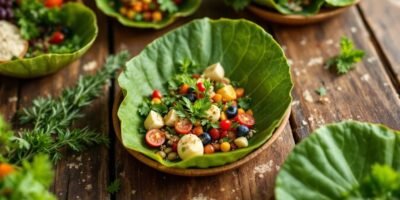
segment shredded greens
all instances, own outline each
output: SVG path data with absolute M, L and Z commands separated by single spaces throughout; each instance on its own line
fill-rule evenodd
M 353 43 L 350 39 L 346 37 L 342 37 L 341 39 L 340 46 L 340 54 L 332 58 L 327 62 L 327 66 L 328 68 L 335 67 L 338 74 L 345 74 L 351 70 L 355 68 L 356 63 L 361 61 L 365 54 L 365 52 L 361 50 L 355 48 Z

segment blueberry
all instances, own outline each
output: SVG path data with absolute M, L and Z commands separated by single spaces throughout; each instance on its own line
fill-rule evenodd
M 207 144 L 211 143 L 212 139 L 210 135 L 208 134 L 210 133 L 205 132 L 200 135 L 199 136 L 200 140 L 202 141 L 203 145 L 207 145 Z
M 236 130 L 237 130 L 237 137 L 247 136 L 249 134 L 249 130 L 250 131 L 248 127 L 243 125 L 239 125 Z
M 196 94 L 192 93 L 189 93 L 185 95 L 186 97 L 187 98 L 192 102 L 196 101 Z
M 229 106 L 226 111 L 226 114 L 229 119 L 233 118 L 237 115 L 238 111 L 237 107 L 235 106 Z

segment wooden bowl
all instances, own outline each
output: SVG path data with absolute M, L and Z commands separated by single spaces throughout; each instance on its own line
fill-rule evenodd
M 273 134 L 268 140 L 267 142 L 260 147 L 241 159 L 232 163 L 221 166 L 204 169 L 196 168 L 186 168 L 188 169 L 180 168 L 175 168 L 167 167 L 152 159 L 139 152 L 129 149 L 126 150 L 134 157 L 146 165 L 155 169 L 162 172 L 175 175 L 192 177 L 203 176 L 209 176 L 219 174 L 237 168 L 253 159 L 263 151 L 269 149 L 274 142 L 282 133 L 288 121 L 290 114 L 290 106 L 289 106 L 281 123 L 276 129 Z M 119 87 L 118 88 L 113 106 L 112 115 L 113 126 L 118 139 L 122 144 L 120 124 L 120 121 L 117 114 L 119 106 L 123 99 L 123 95 Z
M 247 7 L 248 10 L 259 17 L 267 21 L 280 24 L 291 25 L 304 25 L 316 23 L 323 21 L 341 14 L 352 6 L 358 4 L 361 0 L 357 0 L 354 4 L 344 7 L 336 8 L 331 8 L 321 9 L 319 13 L 311 16 L 295 15 L 285 15 L 273 10 L 269 9 L 265 7 L 252 4 Z

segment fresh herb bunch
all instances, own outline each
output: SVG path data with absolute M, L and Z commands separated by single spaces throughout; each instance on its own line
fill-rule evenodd
M 237 11 L 242 10 L 250 4 L 251 0 L 225 0 L 225 3 L 230 6 L 231 6 Z
M 119 191 L 121 187 L 121 183 L 120 179 L 116 179 L 110 183 L 107 188 L 107 192 L 111 193 L 112 194 L 113 194 Z
M 78 152 L 82 151 L 88 146 L 96 144 L 107 144 L 109 139 L 105 136 L 91 131 L 86 128 L 78 129 L 69 129 L 75 119 L 83 117 L 81 110 L 92 102 L 97 97 L 101 94 L 103 85 L 111 78 L 119 67 L 123 66 L 129 55 L 127 52 L 122 52 L 114 56 L 107 58 L 104 68 L 100 70 L 97 74 L 92 76 L 88 75 L 80 77 L 76 87 L 65 89 L 59 98 L 46 97 L 34 100 L 32 107 L 23 109 L 18 115 L 21 124 L 34 124 L 31 130 L 26 129 L 19 132 L 16 137 L 11 138 L 11 142 L 8 140 L 9 145 L 17 146 L 19 148 L 9 148 L 1 152 L 3 157 L 8 158 L 11 163 L 15 164 L 19 164 L 24 160 L 29 160 L 39 153 L 48 154 L 54 162 L 58 160 L 62 157 L 61 150 L 67 147 L 68 148 Z
M 387 165 L 374 164 L 371 169 L 370 174 L 357 186 L 349 193 L 344 195 L 348 199 L 352 198 L 357 199 L 376 199 L 383 200 L 400 199 L 400 172 L 396 172 L 394 169 Z
M 340 54 L 332 58 L 327 62 L 327 66 L 328 68 L 332 67 L 336 67 L 336 71 L 340 74 L 344 74 L 348 72 L 354 68 L 355 66 L 354 64 L 361 61 L 364 56 L 365 56 L 365 52 L 361 50 L 357 49 L 354 48 L 354 44 L 353 43 L 350 39 L 346 37 L 342 37 L 341 39 L 340 46 Z
M 173 1 L 174 0 L 157 0 L 157 2 L 158 2 L 160 6 L 160 10 L 165 11 L 169 13 L 173 13 L 177 11 L 178 11 L 178 7 L 177 6 Z

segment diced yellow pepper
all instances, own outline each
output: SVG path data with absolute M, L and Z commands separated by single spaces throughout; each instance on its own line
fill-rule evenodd
M 221 88 L 217 91 L 217 95 L 218 94 L 222 95 L 222 100 L 225 102 L 229 101 L 236 100 L 237 96 L 236 97 L 236 92 L 232 85 L 225 85 L 225 86 Z

